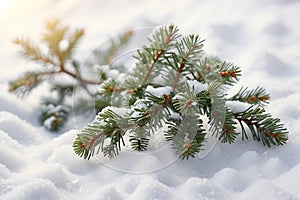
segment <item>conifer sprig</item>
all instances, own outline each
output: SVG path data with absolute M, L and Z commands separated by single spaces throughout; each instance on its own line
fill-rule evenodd
M 143 45 L 142 50 L 138 50 L 137 53 L 139 55 L 135 56 L 137 61 L 136 65 L 135 72 L 133 76 L 139 79 L 142 79 L 137 81 L 142 85 L 147 82 L 151 82 L 157 73 L 153 73 L 155 66 L 159 67 L 160 59 L 163 59 L 163 55 L 167 53 L 176 46 L 176 39 L 180 36 L 178 33 L 178 29 L 175 25 L 166 26 L 161 28 L 157 31 L 150 37 L 148 39 L 150 43 L 149 45 Z M 160 70 L 157 68 L 156 72 Z
M 82 76 L 79 69 L 79 64 L 74 58 L 74 53 L 79 41 L 83 34 L 83 30 L 79 29 L 72 31 L 57 20 L 47 24 L 46 30 L 43 35 L 43 42 L 46 46 L 47 51 L 35 44 L 29 39 L 18 39 L 14 42 L 22 47 L 21 55 L 44 66 L 41 70 L 27 73 L 17 80 L 10 82 L 10 91 L 22 94 L 27 94 L 45 80 L 51 83 L 51 90 L 56 92 L 57 98 L 44 100 L 42 104 L 44 108 L 39 118 L 42 124 L 50 130 L 56 131 L 63 126 L 70 113 L 71 106 L 66 103 L 72 92 L 81 88 L 87 92 L 88 98 L 81 98 L 76 108 L 91 108 L 93 103 L 98 112 L 94 120 L 80 131 L 73 144 L 73 149 L 78 156 L 88 159 L 100 153 L 109 158 L 113 158 L 121 153 L 122 148 L 130 148 L 137 151 L 146 151 L 151 148 L 150 141 L 157 134 L 163 134 L 166 141 L 170 142 L 175 153 L 182 159 L 194 157 L 202 150 L 209 134 L 214 136 L 224 143 L 233 143 L 241 134 L 241 139 L 248 139 L 251 133 L 253 140 L 260 141 L 266 146 L 286 144 L 288 137 L 288 132 L 279 119 L 272 117 L 263 107 L 271 97 L 261 86 L 255 89 L 241 88 L 234 96 L 227 98 L 226 90 L 238 83 L 241 75 L 240 67 L 215 57 L 207 57 L 203 52 L 203 40 L 197 35 L 181 36 L 178 32 L 178 28 L 173 25 L 158 27 L 148 39 L 149 43 L 144 45 L 136 52 L 134 70 L 128 70 L 123 67 L 117 73 L 128 73 L 124 82 L 109 76 L 109 70 L 116 70 L 116 67 L 112 68 L 109 64 L 119 51 L 129 40 L 133 32 L 126 32 L 117 39 L 111 41 L 111 46 L 103 51 L 99 50 L 95 55 L 98 65 L 106 65 L 97 67 L 98 80 Z M 76 80 L 76 84 L 58 84 L 52 81 L 58 77 L 67 76 Z M 247 109 L 241 112 L 235 112 L 226 102 L 238 102 L 247 105 Z M 209 128 L 205 129 L 203 118 L 208 118 Z M 90 89 L 92 85 L 97 86 L 97 92 L 92 93 Z
M 41 74 L 36 72 L 26 72 L 24 75 L 13 81 L 10 81 L 9 84 L 9 92 L 13 92 L 18 96 L 23 97 L 27 95 L 31 92 L 31 90 L 38 86 L 43 80 Z
M 237 101 L 245 102 L 251 104 L 259 104 L 263 105 L 266 103 L 268 103 L 268 101 L 270 98 L 269 94 L 267 93 L 265 89 L 261 87 L 256 87 L 258 88 L 250 90 L 247 88 L 241 88 L 239 92 L 232 97 L 231 96 L 230 100 Z
M 227 86 L 232 86 L 238 82 L 241 72 L 239 67 L 231 63 L 225 62 L 213 57 L 206 57 L 202 54 L 203 42 L 198 35 L 192 35 L 185 37 L 180 37 L 172 25 L 162 27 L 155 32 L 149 41 L 150 45 L 144 45 L 142 50 L 137 50 L 135 71 L 126 81 L 125 87 L 127 95 L 125 95 L 126 103 L 122 105 L 127 111 L 122 120 L 128 123 L 123 124 L 122 135 L 129 135 L 128 140 L 133 150 L 142 151 L 147 151 L 151 137 L 164 126 L 168 128 L 164 132 L 165 139 L 170 142 L 176 154 L 184 160 L 194 156 L 203 149 L 207 134 L 214 134 L 222 143 L 233 143 L 240 134 L 237 130 L 237 125 L 241 126 L 242 139 L 248 138 L 247 131 L 244 127 L 245 123 L 249 128 L 254 140 L 262 141 L 265 146 L 286 144 L 287 132 L 278 119 L 274 119 L 260 107 L 270 98 L 264 89 L 258 88 L 254 90 L 242 89 L 230 99 L 225 98 Z M 232 112 L 226 105 L 226 101 L 236 101 L 249 103 L 249 109 L 243 112 L 237 113 Z M 120 153 L 121 147 L 119 142 L 118 149 L 111 141 L 107 150 L 102 149 L 104 156 L 112 157 Z M 108 95 L 116 89 L 117 82 L 111 81 L 104 84 L 102 88 Z M 77 136 L 76 143 L 82 137 L 91 139 L 87 140 L 89 145 L 92 138 L 99 135 L 90 136 L 88 126 Z M 202 116 L 208 117 L 210 126 L 208 130 L 203 129 Z M 114 122 L 108 127 L 113 128 L 118 123 Z M 252 109 L 251 104 L 256 104 L 258 108 Z M 158 76 L 162 77 L 160 81 L 154 80 Z M 105 143 L 103 140 L 97 145 L 101 146 Z M 74 144 L 74 148 L 78 150 L 78 144 Z M 84 140 L 79 144 L 86 146 Z M 98 122 L 105 119 L 96 118 Z M 90 155 L 77 153 L 80 155 Z
M 262 107 L 256 106 L 257 107 L 250 106 L 246 111 L 238 113 L 233 113 L 233 115 L 240 125 L 242 129 L 242 137 L 248 139 L 247 132 L 245 128 L 245 124 L 249 129 L 253 138 L 253 140 L 262 141 L 263 144 L 269 147 L 272 145 L 277 145 L 277 146 L 285 144 L 288 138 L 287 136 L 288 132 L 287 130 L 278 118 L 272 118 L 271 114 L 267 113 Z
M 226 113 L 225 120 L 221 131 L 219 136 L 219 140 L 223 143 L 233 143 L 237 136 L 238 136 L 238 131 L 237 133 L 236 128 L 237 122 L 235 120 L 234 114 L 232 114 L 227 108 Z
M 42 101 L 42 112 L 38 118 L 41 124 L 45 126 L 48 130 L 56 132 L 64 125 L 68 118 L 70 110 L 72 106 L 67 99 L 70 98 L 73 92 L 79 89 L 85 90 L 90 99 L 95 99 L 98 104 L 88 107 L 91 101 L 88 103 L 85 102 L 85 110 L 91 110 L 99 108 L 99 110 L 110 104 L 102 99 L 108 94 L 98 95 L 93 93 L 89 86 L 94 86 L 101 85 L 108 77 L 106 77 L 96 80 L 85 78 L 80 74 L 81 70 L 79 69 L 80 63 L 74 59 L 77 46 L 84 34 L 83 29 L 79 29 L 71 30 L 68 26 L 64 25 L 58 20 L 48 21 L 46 28 L 42 35 L 42 44 L 38 45 L 28 38 L 16 38 L 13 42 L 21 47 L 20 54 L 25 58 L 43 66 L 39 70 L 26 73 L 15 80 L 9 82 L 9 91 L 21 97 L 29 95 L 32 90 L 45 82 L 50 83 L 50 92 L 57 91 L 57 99 L 50 98 Z M 133 32 L 129 31 L 121 35 L 116 40 L 111 40 L 111 46 L 108 47 L 108 50 L 98 55 L 102 57 L 101 63 L 107 65 L 117 54 L 118 50 L 128 42 Z M 64 84 L 56 81 L 63 77 L 68 77 L 74 80 Z M 69 108 L 62 110 L 56 108 Z M 106 91 L 111 88 L 109 86 Z M 50 103 L 52 106 L 48 107 Z
M 196 60 L 201 56 L 201 53 L 203 45 L 204 40 L 200 40 L 202 39 L 197 35 L 191 35 L 187 37 L 185 37 L 181 40 L 177 46 L 178 56 L 173 55 L 172 57 L 173 59 L 173 63 L 169 62 L 171 67 L 176 70 L 176 74 L 172 85 L 173 89 L 173 93 L 174 92 L 176 88 L 179 81 L 180 76 L 186 71 L 189 69 L 185 69 L 192 65 L 193 66 L 194 65 Z

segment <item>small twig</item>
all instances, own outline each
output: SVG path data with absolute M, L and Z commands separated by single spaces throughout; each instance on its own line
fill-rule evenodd
M 173 83 L 173 92 L 174 92 L 177 86 L 177 84 L 179 80 L 180 75 L 182 72 L 185 65 L 185 63 L 187 60 L 189 56 L 192 52 L 197 46 L 194 44 L 190 50 L 188 51 L 180 64 L 179 68 L 178 68 L 176 76 Z
M 102 132 L 97 134 L 96 133 L 95 137 L 92 137 L 87 143 L 82 145 L 82 148 L 86 148 L 87 149 L 91 148 L 96 141 L 98 139 L 104 135 L 106 133 Z
M 159 58 L 164 52 L 164 49 L 160 49 L 156 51 L 152 61 L 150 65 L 149 69 L 146 74 L 142 82 L 142 84 L 146 83 L 147 79 L 148 81 L 149 76 L 153 69 L 155 64 Z M 169 35 L 168 36 L 164 42 L 164 47 L 170 43 L 171 41 L 171 37 L 172 35 L 171 34 Z
M 161 50 L 159 50 L 155 52 L 155 56 L 154 56 L 149 68 L 149 69 L 146 74 L 142 82 L 143 85 L 147 80 L 148 80 L 149 76 L 153 69 L 155 64 L 160 56 L 163 54 L 163 50 L 159 49 Z

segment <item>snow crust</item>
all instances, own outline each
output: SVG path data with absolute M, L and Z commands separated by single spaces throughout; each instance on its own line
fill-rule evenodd
M 11 4 L 6 6 L 6 10 L 0 9 L 1 40 L 0 51 L 0 200 L 25 199 L 46 199 L 50 200 L 65 199 L 161 199 L 165 200 L 182 199 L 219 199 L 263 199 L 268 200 L 279 199 L 300 200 L 300 139 L 299 135 L 300 125 L 300 73 L 299 62 L 300 36 L 299 19 L 300 2 L 296 0 L 247 0 L 238 2 L 234 0 L 218 1 L 157 1 L 123 1 L 67 0 L 61 1 L 11 0 Z M 230 61 L 242 67 L 243 74 L 240 85 L 253 88 L 259 85 L 265 88 L 271 94 L 271 102 L 266 109 L 276 117 L 280 117 L 290 131 L 289 140 L 286 146 L 269 148 L 251 140 L 243 141 L 239 138 L 231 145 L 218 143 L 202 157 L 183 161 L 174 159 L 167 162 L 163 158 L 173 158 L 165 143 L 159 148 L 167 147 L 162 151 L 157 151 L 144 157 L 127 157 L 135 154 L 128 151 L 111 161 L 95 159 L 87 161 L 76 156 L 72 149 L 72 143 L 79 131 L 72 122 L 67 124 L 66 132 L 60 135 L 53 135 L 38 125 L 36 119 L 39 101 L 39 97 L 46 93 L 47 89 L 41 87 L 26 99 L 19 99 L 7 92 L 7 82 L 29 69 L 35 68 L 36 64 L 21 60 L 16 53 L 17 49 L 11 42 L 14 37 L 28 35 L 39 41 L 44 22 L 51 18 L 62 18 L 69 26 L 86 28 L 86 34 L 79 47 L 76 54 L 79 60 L 83 60 L 102 42 L 106 41 L 107 37 L 131 27 L 133 29 L 171 23 L 177 24 L 182 34 L 199 33 L 201 37 L 206 39 L 204 49 L 209 54 Z M 242 110 L 244 106 L 235 104 L 230 107 Z M 116 72 L 112 72 L 111 77 L 116 78 Z

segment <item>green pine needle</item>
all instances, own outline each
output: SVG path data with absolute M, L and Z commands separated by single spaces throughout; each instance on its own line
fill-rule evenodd
M 133 58 L 135 62 L 133 69 L 129 69 L 122 64 L 114 64 L 113 60 L 117 57 L 121 49 L 125 48 L 134 32 L 128 31 L 109 41 L 109 45 L 102 49 L 97 49 L 94 54 L 95 63 L 87 63 L 88 67 L 100 65 L 97 69 L 91 70 L 99 77 L 83 77 L 80 68 L 80 63 L 74 59 L 76 49 L 84 33 L 82 29 L 72 30 L 57 19 L 48 23 L 42 37 L 42 44 L 38 45 L 26 38 L 15 39 L 14 43 L 20 46 L 22 56 L 43 66 L 38 71 L 28 72 L 9 83 L 9 91 L 24 96 L 28 94 L 41 83 L 46 82 L 50 83 L 50 92 L 56 92 L 55 98 L 46 97 L 42 103 L 44 107 L 39 118 L 40 122 L 51 131 L 59 131 L 68 119 L 71 107 L 83 114 L 96 110 L 98 113 L 94 120 L 83 128 L 77 136 L 73 144 L 74 151 L 77 155 L 86 159 L 101 153 L 106 157 L 113 158 L 121 152 L 123 147 L 129 144 L 133 150 L 146 151 L 149 147 L 149 142 L 155 134 L 161 134 L 162 129 L 166 141 L 170 142 L 175 153 L 182 159 L 188 159 L 195 156 L 203 150 L 207 134 L 215 135 L 221 142 L 230 144 L 235 142 L 240 135 L 242 139 L 248 139 L 251 133 L 253 140 L 260 141 L 268 147 L 285 144 L 288 139 L 288 131 L 278 118 L 274 118 L 263 108 L 270 99 L 269 95 L 261 86 L 254 89 L 241 88 L 238 93 L 227 99 L 227 89 L 236 85 L 241 77 L 241 69 L 234 64 L 215 57 L 208 57 L 204 52 L 204 41 L 198 34 L 192 34 L 185 36 L 180 35 L 178 27 L 174 25 L 164 26 L 155 29 L 148 39 L 148 44 L 144 44 L 136 53 Z M 237 101 L 249 104 L 249 108 L 242 112 L 234 112 L 226 107 L 228 101 Z M 126 76 L 125 80 L 111 79 L 107 70 L 113 69 Z M 74 91 L 84 91 L 76 103 L 70 105 L 70 100 Z M 74 84 L 67 83 L 63 84 L 55 82 L 56 77 L 60 79 L 65 76 L 72 79 Z M 204 128 L 203 118 L 209 118 L 208 130 Z M 101 90 L 94 93 L 96 87 Z M 118 108 L 110 105 L 118 105 Z

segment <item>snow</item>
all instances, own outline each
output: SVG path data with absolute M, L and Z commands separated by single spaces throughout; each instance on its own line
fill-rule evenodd
M 156 97 L 161 98 L 164 96 L 162 95 L 169 95 L 172 90 L 172 87 L 169 86 L 161 87 L 154 88 L 154 87 L 150 85 L 146 88 L 145 92 L 147 92 L 151 94 Z
M 195 80 L 188 80 L 187 83 L 187 85 L 193 89 L 196 94 L 204 90 L 207 90 L 208 86 L 207 84 L 204 84 Z
M 70 0 L 60 1 L 48 0 L 44 1 L 30 0 L 24 2 L 20 0 L 10 0 L 11 3 L 0 9 L 1 40 L 0 59 L 0 199 L 6 200 L 19 199 L 159 199 L 300 199 L 300 154 L 300 111 L 299 107 L 300 95 L 300 70 L 299 66 L 300 32 L 298 24 L 300 5 L 299 0 L 246 0 L 238 3 L 234 0 L 218 1 L 199 1 L 193 0 L 183 1 L 120 1 Z M 252 88 L 263 86 L 271 94 L 271 102 L 266 108 L 274 117 L 279 117 L 290 131 L 289 140 L 285 146 L 268 148 L 251 140 L 243 141 L 239 139 L 233 144 L 211 143 L 211 150 L 198 158 L 182 161 L 172 157 L 168 144 L 161 144 L 159 151 L 151 151 L 145 154 L 136 154 L 128 150 L 112 161 L 104 161 L 97 158 L 87 161 L 76 156 L 72 149 L 72 143 L 79 131 L 76 124 L 69 122 L 63 134 L 57 135 L 48 132 L 37 123 L 39 98 L 49 91 L 44 87 L 39 88 L 29 97 L 21 100 L 7 92 L 7 83 L 27 70 L 37 68 L 36 64 L 22 60 L 17 55 L 18 48 L 10 42 L 16 37 L 27 35 L 39 43 L 45 20 L 52 18 L 62 18 L 64 22 L 74 28 L 81 27 L 87 31 L 77 51 L 77 60 L 84 60 L 100 44 L 106 41 L 108 37 L 128 29 L 139 30 L 163 24 L 175 23 L 183 34 L 198 33 L 205 39 L 204 49 L 209 55 L 216 56 L 241 66 L 243 74 L 239 86 Z M 243 106 L 233 103 L 230 108 L 243 110 Z M 118 73 L 112 72 L 111 76 L 114 80 Z M 205 86 L 198 85 L 200 90 Z M 231 92 L 240 89 L 232 88 Z
M 228 101 L 227 100 L 226 105 L 231 111 L 236 112 L 242 112 L 248 109 L 251 105 L 247 103 L 236 101 Z

